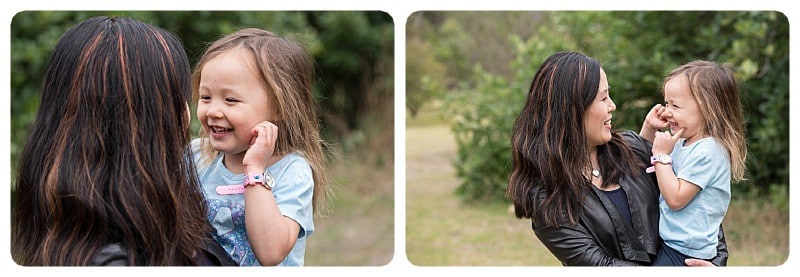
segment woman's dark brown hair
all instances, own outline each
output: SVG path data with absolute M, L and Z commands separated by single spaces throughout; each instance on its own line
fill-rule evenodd
M 581 201 L 592 185 L 582 172 L 591 167 L 584 125 L 585 112 L 597 95 L 601 76 L 599 62 L 580 53 L 572 52 L 561 52 L 552 55 L 545 60 L 533 78 L 525 105 L 514 125 L 511 145 L 513 166 L 510 175 L 507 196 L 513 201 L 516 218 L 530 218 L 536 213 L 541 213 L 547 226 L 557 226 L 566 220 L 575 224 L 582 208 Z M 602 186 L 618 182 L 621 175 L 635 172 L 636 162 L 632 151 L 621 137 L 614 133 L 610 142 L 598 147 L 598 161 L 604 180 Z M 539 193 L 533 194 L 533 188 Z
M 111 243 L 119 243 L 125 248 L 130 265 L 192 265 L 211 231 L 205 216 L 205 203 L 196 178 L 188 144 L 190 137 L 187 104 L 191 96 L 190 66 L 181 42 L 168 31 L 131 19 L 107 17 L 93 17 L 66 31 L 55 46 L 44 81 L 36 121 L 30 131 L 20 159 L 12 222 L 12 257 L 20 265 L 87 265 L 98 249 Z

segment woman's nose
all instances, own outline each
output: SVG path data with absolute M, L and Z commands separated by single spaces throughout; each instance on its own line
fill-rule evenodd
M 616 110 L 616 106 L 613 100 L 609 98 L 610 102 L 609 107 L 609 112 L 612 112 Z

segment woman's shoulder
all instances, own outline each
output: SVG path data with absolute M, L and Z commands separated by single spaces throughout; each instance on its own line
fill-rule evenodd
M 644 138 L 639 135 L 639 134 L 632 130 L 622 130 L 617 132 L 626 142 L 633 143 L 639 143 L 637 142 L 645 141 Z
M 108 244 L 99 249 L 92 257 L 90 265 L 95 266 L 128 266 L 128 257 L 127 252 L 123 246 L 119 243 L 111 243 L 113 244 Z
M 649 157 L 651 152 L 652 144 L 644 138 L 637 133 L 631 130 L 618 131 L 617 134 L 621 137 L 623 142 L 638 156 Z

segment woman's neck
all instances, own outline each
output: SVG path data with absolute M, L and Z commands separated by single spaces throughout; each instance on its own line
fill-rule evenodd
M 591 167 L 591 169 L 598 169 L 599 171 L 599 165 L 597 155 L 598 152 L 597 147 L 594 147 L 590 149 L 589 155 L 589 159 Z

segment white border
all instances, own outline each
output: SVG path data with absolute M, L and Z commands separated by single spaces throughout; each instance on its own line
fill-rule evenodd
M 4 271 L 17 275 L 62 273 L 67 274 L 96 275 L 176 272 L 212 276 L 234 273 L 240 274 L 289 274 L 293 276 L 316 276 L 325 275 L 348 276 L 370 276 L 420 274 L 435 276 L 462 274 L 477 276 L 499 273 L 513 275 L 556 274 L 585 275 L 608 274 L 673 276 L 677 274 L 703 275 L 736 274 L 789 275 L 798 272 L 798 261 L 790 254 L 797 249 L 795 239 L 797 205 L 790 205 L 790 251 L 787 263 L 776 267 L 734 267 L 711 269 L 663 269 L 627 268 L 621 269 L 599 268 L 527 267 L 418 267 L 409 263 L 405 251 L 405 167 L 405 125 L 405 24 L 409 15 L 418 10 L 776 10 L 786 14 L 790 25 L 790 53 L 796 49 L 798 35 L 797 28 L 791 25 L 798 15 L 790 10 L 788 1 L 748 1 L 736 0 L 720 2 L 716 1 L 664 1 L 649 4 L 642 1 L 579 1 L 559 0 L 555 1 L 469 0 L 386 1 L 376 0 L 336 0 L 252 1 L 233 0 L 219 1 L 156 1 L 152 0 L 142 1 L 97 0 L 81 1 L 12 0 L 2 12 L 7 27 L 2 29 L 2 66 L 0 70 L 0 80 L 5 101 L 0 101 L 0 110 L 6 111 L 0 117 L 5 126 L 10 126 L 10 27 L 11 20 L 16 13 L 26 10 L 379 10 L 389 13 L 393 18 L 395 26 L 395 191 L 395 256 L 388 265 L 379 267 L 323 267 L 236 269 L 206 268 L 134 268 L 121 270 L 117 268 L 35 268 L 18 266 L 11 258 L 9 248 L 10 194 L 0 192 L 0 257 L 0 267 Z M 10 132 L 3 134 L 0 150 L 6 157 L 10 157 Z M 10 159 L 4 158 L 0 170 L 10 183 Z M 795 203 L 798 198 L 796 189 L 790 189 L 790 203 Z M 800 172 L 797 161 L 790 165 L 790 172 Z M 798 111 L 790 108 L 790 119 L 798 119 Z M 790 150 L 790 159 L 796 160 L 798 156 L 796 148 Z M 798 93 L 792 78 L 790 85 L 791 94 Z M 790 136 L 795 134 L 797 127 L 790 121 Z M 799 63 L 795 59 L 790 62 L 790 69 L 798 68 Z M 797 106 L 797 96 L 789 102 L 791 106 Z

